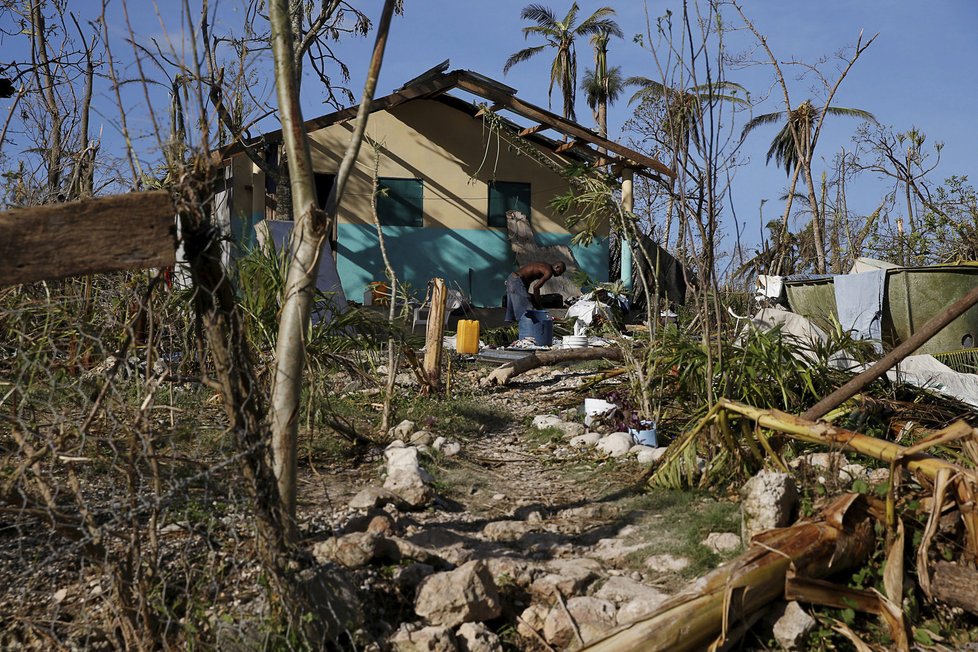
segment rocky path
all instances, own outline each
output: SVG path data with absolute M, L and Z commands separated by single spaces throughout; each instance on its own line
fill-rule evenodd
M 708 567 L 739 548 L 735 510 L 706 497 L 649 496 L 642 481 L 648 468 L 629 460 L 602 459 L 593 449 L 569 444 L 586 430 L 572 411 L 559 409 L 559 390 L 581 382 L 581 374 L 542 371 L 509 388 L 490 390 L 480 397 L 514 416 L 508 427 L 463 439 L 425 431 L 408 422 L 398 425 L 395 443 L 380 457 L 357 470 L 307 480 L 310 487 L 319 482 L 333 507 L 330 537 L 310 537 L 309 546 L 320 561 L 346 566 L 373 595 L 365 595 L 373 649 L 430 650 L 574 649 L 617 625 L 652 611 L 696 569 Z M 713 551 L 698 542 L 718 526 L 726 536 Z M 552 427 L 541 432 L 526 422 L 549 413 L 555 415 L 542 421 Z M 305 492 L 307 505 L 318 502 Z M 314 520 L 308 507 L 302 516 Z M 692 550 L 692 558 L 677 553 Z

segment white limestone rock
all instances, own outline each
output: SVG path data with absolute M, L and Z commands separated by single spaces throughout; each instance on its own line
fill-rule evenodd
M 700 543 L 718 554 L 726 554 L 737 550 L 741 545 L 741 539 L 738 535 L 731 533 L 711 533 Z
M 658 463 L 668 451 L 668 447 L 658 447 L 651 450 L 644 450 L 639 452 L 636 457 L 637 462 L 642 465 L 653 465 Z
M 502 643 L 499 637 L 482 623 L 464 623 L 458 629 L 456 633 L 456 637 L 458 644 L 458 648 L 460 652 L 502 652 L 503 648 Z
M 458 648 L 454 634 L 450 627 L 440 626 L 419 627 L 409 623 L 405 623 L 389 638 L 390 648 L 396 652 L 457 652 Z
M 452 571 L 434 574 L 425 579 L 420 586 L 415 604 L 415 612 L 431 624 L 452 627 L 467 622 L 479 622 L 493 619 L 499 616 L 502 610 L 497 587 L 486 565 L 480 560 L 473 560 Z
M 627 455 L 633 444 L 633 440 L 629 434 L 624 432 L 615 432 L 604 437 L 597 442 L 596 447 L 599 451 L 613 458 L 618 458 Z
M 792 521 L 798 498 L 798 494 L 794 479 L 789 474 L 766 470 L 762 470 L 746 482 L 741 490 L 742 502 L 742 540 L 746 546 L 755 534 L 770 529 L 788 526 Z
M 406 442 L 416 430 L 416 424 L 412 421 L 408 420 L 404 420 L 392 428 L 388 432 L 388 437 L 392 439 L 399 439 Z
M 418 508 L 425 506 L 434 496 L 434 492 L 431 486 L 432 478 L 419 464 L 417 447 L 393 448 L 389 447 L 384 451 L 387 464 L 387 477 L 384 484 L 384 488 L 399 496 L 409 507 Z
M 590 447 L 595 446 L 602 437 L 599 433 L 585 433 L 572 438 L 569 443 L 572 448 L 579 448 Z
M 543 627 L 543 635 L 549 644 L 560 649 L 566 649 L 579 646 L 574 627 L 575 622 L 585 645 L 601 636 L 616 624 L 616 607 L 609 601 L 589 596 L 576 596 L 566 601 L 566 610 L 558 605 L 550 610 Z M 567 616 L 569 612 L 574 622 Z
M 791 601 L 784 606 L 784 611 L 776 621 L 773 628 L 773 635 L 780 646 L 785 650 L 790 652 L 799 651 L 805 649 L 805 641 L 808 634 L 816 624 L 815 619 L 804 611 L 797 602 Z

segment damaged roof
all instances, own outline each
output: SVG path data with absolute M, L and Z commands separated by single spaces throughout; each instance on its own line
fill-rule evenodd
M 389 95 L 373 99 L 371 112 L 391 109 L 407 102 L 418 99 L 438 100 L 478 118 L 487 110 L 498 112 L 507 111 L 536 124 L 525 129 L 510 121 L 505 121 L 517 134 L 556 154 L 578 158 L 596 166 L 628 167 L 653 178 L 675 178 L 675 172 L 656 159 L 604 137 L 581 125 L 517 97 L 515 89 L 478 73 L 465 70 L 447 71 L 449 64 L 448 59 L 406 83 Z M 354 119 L 359 111 L 358 105 L 305 121 L 304 126 L 307 133 Z M 455 89 L 465 91 L 488 101 L 488 105 L 478 106 L 444 93 Z M 281 129 L 262 135 L 266 143 L 281 140 Z M 568 140 L 558 141 L 543 136 L 539 133 L 550 130 Z M 230 154 L 240 150 L 240 146 L 233 145 L 224 152 Z

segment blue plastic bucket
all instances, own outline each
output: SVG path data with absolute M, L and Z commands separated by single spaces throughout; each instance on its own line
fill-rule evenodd
M 528 310 L 519 321 L 519 339 L 532 338 L 538 346 L 551 346 L 553 343 L 553 320 L 548 312 L 540 310 Z
M 652 421 L 642 421 L 639 429 L 633 428 L 629 428 L 629 432 L 636 444 L 646 445 L 654 447 L 658 447 L 657 438 L 657 424 Z

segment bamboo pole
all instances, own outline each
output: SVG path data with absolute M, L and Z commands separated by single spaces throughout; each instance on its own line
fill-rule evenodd
M 818 422 L 772 409 L 761 409 L 722 398 L 717 402 L 722 408 L 745 416 L 765 428 L 781 432 L 801 441 L 843 448 L 887 463 L 900 462 L 911 471 L 918 472 L 933 480 L 940 469 L 948 469 L 951 473 L 966 477 L 974 482 L 978 482 L 978 473 L 959 465 L 921 452 L 917 452 L 895 443 L 871 437 L 830 425 L 823 422 Z
M 432 282 L 431 298 L 427 323 L 424 368 L 430 392 L 438 392 L 441 388 L 441 373 L 440 369 L 442 356 L 447 291 L 444 279 L 435 277 Z

